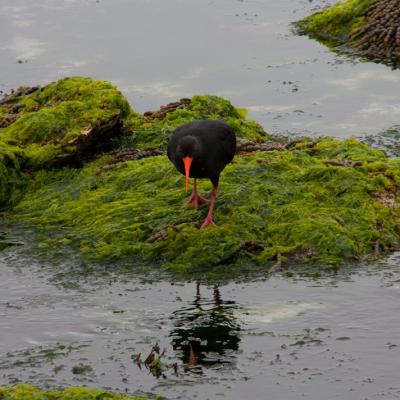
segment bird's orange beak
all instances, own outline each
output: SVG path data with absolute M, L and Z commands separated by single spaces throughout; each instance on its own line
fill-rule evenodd
M 189 181 L 190 169 L 193 158 L 187 156 L 183 158 L 184 165 L 185 169 L 186 185 L 186 193 L 188 190 Z

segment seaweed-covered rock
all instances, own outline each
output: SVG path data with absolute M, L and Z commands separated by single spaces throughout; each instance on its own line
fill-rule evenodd
M 8 145 L 0 140 L 0 207 L 10 203 L 13 201 L 13 197 L 16 192 L 16 189 L 22 185 L 23 178 L 20 165 L 23 158 L 23 152 L 19 147 Z
M 91 154 L 109 146 L 111 140 L 122 133 L 121 129 L 124 119 L 134 114 L 126 100 L 116 88 L 108 82 L 93 80 L 89 78 L 74 77 L 61 80 L 43 87 L 22 87 L 0 99 L 0 207 L 13 202 L 18 188 L 23 188 L 24 176 L 23 171 L 67 165 L 78 165 Z
M 100 399 L 109 400 L 147 400 L 142 397 L 135 397 L 117 394 L 94 388 L 76 387 L 72 387 L 62 390 L 55 389 L 47 392 L 33 386 L 27 385 L 19 384 L 12 387 L 4 386 L 0 386 L 0 399 L 3 400 L 96 400 Z
M 381 251 L 398 249 L 400 244 L 400 161 L 387 158 L 383 152 L 371 148 L 354 139 L 344 141 L 321 139 L 315 142 L 300 142 L 286 149 L 251 152 L 236 157 L 235 161 L 224 170 L 221 181 L 221 194 L 215 214 L 217 226 L 199 231 L 199 225 L 206 212 L 206 207 L 199 212 L 183 207 L 186 195 L 183 189 L 183 180 L 165 156 L 156 156 L 114 163 L 111 156 L 104 156 L 81 169 L 38 172 L 21 202 L 15 207 L 12 219 L 32 223 L 43 235 L 44 241 L 49 247 L 67 245 L 78 246 L 84 255 L 95 260 L 115 260 L 123 258 L 141 262 L 165 264 L 176 270 L 215 266 L 222 263 L 234 264 L 238 261 L 246 259 L 267 265 L 283 258 L 306 261 L 313 260 L 328 264 L 338 264 L 344 260 L 358 259 Z M 201 181 L 199 190 L 206 191 L 210 189 L 210 182 Z
M 18 146 L 23 149 L 25 166 L 34 169 L 64 164 L 79 163 L 82 155 L 92 152 L 98 146 L 102 146 L 121 133 L 122 122 L 131 112 L 129 105 L 126 100 L 118 90 L 108 82 L 102 81 L 96 81 L 89 78 L 74 77 L 61 80 L 43 87 L 21 88 L 0 100 L 0 141 L 8 145 Z
M 400 63 L 400 0 L 346 0 L 314 14 L 298 22 L 299 33 L 307 34 L 338 50 L 358 55 L 377 62 L 382 62 L 397 67 Z
M 124 260 L 143 265 L 165 265 L 176 271 L 200 270 L 223 264 L 237 267 L 247 262 L 270 266 L 283 261 L 313 261 L 331 265 L 339 264 L 345 260 L 359 260 L 365 257 L 400 248 L 400 160 L 388 158 L 383 151 L 369 147 L 355 139 L 339 140 L 328 138 L 313 140 L 307 138 L 291 141 L 271 137 L 256 123 L 245 119 L 245 112 L 232 106 L 229 101 L 215 96 L 196 96 L 173 103 L 157 111 L 140 115 L 132 111 L 116 89 L 106 83 L 84 80 L 90 86 L 103 88 L 110 96 L 104 94 L 106 115 L 111 122 L 114 115 L 120 115 L 122 126 L 117 137 L 99 133 L 97 141 L 81 146 L 88 121 L 96 121 L 95 116 L 104 114 L 99 102 L 85 121 L 62 118 L 55 124 L 53 113 L 49 113 L 50 125 L 57 127 L 37 141 L 37 135 L 26 127 L 23 135 L 12 129 L 25 115 L 23 105 L 16 120 L 0 132 L 0 139 L 6 142 L 5 150 L 0 145 L 0 175 L 7 177 L 0 182 L 6 193 L 19 175 L 30 174 L 7 216 L 11 220 L 32 225 L 40 234 L 41 248 L 68 246 L 80 250 L 84 257 L 94 260 Z M 235 130 L 239 138 L 236 158 L 223 172 L 220 185 L 221 189 L 215 216 L 218 225 L 199 231 L 199 225 L 206 212 L 206 206 L 198 211 L 183 206 L 187 195 L 183 189 L 183 178 L 166 158 L 165 149 L 169 136 L 175 127 L 191 119 L 225 119 Z M 74 98 L 69 88 L 73 81 L 64 80 L 39 90 L 18 94 L 6 104 L 27 104 L 32 97 L 52 92 L 50 103 L 63 110 Z M 53 133 L 64 132 L 51 157 L 43 157 L 44 150 L 52 141 Z M 59 156 L 76 158 L 80 147 L 82 165 L 59 162 Z M 199 183 L 200 191 L 210 191 L 211 183 L 204 179 Z M 73 150 L 64 154 L 60 143 L 70 143 Z M 34 155 L 32 144 L 37 146 L 41 161 Z M 40 123 L 46 126 L 44 114 L 38 114 Z M 96 146 L 106 136 L 107 147 Z M 33 120 L 38 110 L 25 113 Z M 78 109 L 86 109 L 83 103 Z
M 176 127 L 191 120 L 200 119 L 224 119 L 234 130 L 238 136 L 255 140 L 261 140 L 269 137 L 260 125 L 254 121 L 250 121 L 246 119 L 246 110 L 236 108 L 227 100 L 220 97 L 208 95 L 196 96 L 190 99 L 182 99 L 178 102 L 171 103 L 166 106 L 161 107 L 160 110 L 152 112 L 146 112 L 141 116 L 134 114 L 127 120 L 125 128 L 126 135 L 115 145 L 122 148 L 131 147 L 142 150 L 147 150 L 156 148 L 165 149 L 170 136 Z

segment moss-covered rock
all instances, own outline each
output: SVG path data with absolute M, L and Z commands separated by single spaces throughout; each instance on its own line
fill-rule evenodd
M 306 33 L 330 46 L 337 46 L 348 42 L 350 34 L 365 23 L 365 18 L 364 14 L 373 1 L 371 0 L 347 0 L 341 1 L 334 5 L 316 13 L 302 20 L 297 23 L 298 27 L 302 30 L 302 33 Z
M 400 9 L 398 0 L 345 0 L 312 15 L 296 23 L 299 34 L 307 34 L 338 51 L 361 56 L 368 59 L 389 64 L 397 68 L 400 62 Z
M 356 260 L 400 247 L 400 160 L 388 158 L 383 151 L 371 148 L 355 139 L 339 140 L 328 138 L 313 140 L 307 138 L 290 143 L 283 140 L 265 141 L 272 138 L 256 123 L 246 120 L 244 111 L 233 107 L 227 100 L 213 96 L 197 96 L 171 104 L 156 111 L 140 115 L 130 110 L 125 101 L 111 85 L 98 83 L 99 87 L 109 88 L 115 98 L 105 104 L 116 104 L 107 115 L 122 114 L 121 136 L 112 139 L 106 152 L 101 148 L 96 159 L 85 157 L 86 153 L 93 154 L 95 146 L 81 147 L 83 166 L 58 168 L 64 164 L 54 162 L 54 156 L 45 158 L 48 163 L 36 162 L 36 169 L 24 183 L 19 200 L 7 215 L 10 220 L 31 224 L 40 234 L 40 246 L 46 248 L 68 246 L 80 250 L 84 257 L 94 260 L 126 260 L 143 265 L 165 265 L 176 271 L 198 270 L 224 264 L 234 268 L 246 261 L 266 265 L 287 260 L 316 261 L 326 265 L 339 264 L 345 260 Z M 200 231 L 199 226 L 206 212 L 206 206 L 197 211 L 183 206 L 187 195 L 183 189 L 183 179 L 164 154 L 166 143 L 174 128 L 189 120 L 202 118 L 225 119 L 244 140 L 239 140 L 239 154 L 221 175 L 220 193 L 215 214 L 217 225 Z M 13 126 L 25 115 L 22 110 L 16 121 L 0 132 L 7 141 L 4 150 L 0 150 L 0 172 L 3 198 L 20 174 L 26 174 L 35 159 L 26 149 L 32 144 L 47 147 L 58 130 L 46 132 L 42 143 L 27 129 L 23 135 L 13 134 L 14 142 L 10 139 Z M 51 102 L 62 108 L 71 101 L 70 85 L 79 81 L 97 87 L 94 81 L 74 77 L 73 82 L 61 81 L 41 90 L 18 96 L 18 104 L 26 104 L 31 97 L 51 93 Z M 69 118 L 61 118 L 55 126 L 66 132 L 63 140 L 76 140 L 85 125 L 77 118 L 78 130 Z M 204 179 L 200 184 L 200 191 L 210 191 L 211 183 Z M 26 111 L 33 120 L 35 111 Z
M 0 208 L 12 202 L 13 202 L 15 193 L 17 188 L 23 185 L 24 178 L 21 173 L 21 162 L 23 159 L 23 152 L 20 148 L 6 144 L 0 140 Z
M 111 139 L 121 134 L 121 129 L 124 119 L 134 114 L 126 100 L 116 88 L 108 82 L 93 80 L 89 78 L 74 77 L 61 80 L 43 87 L 22 87 L 0 100 L 0 207 L 12 203 L 17 189 L 23 186 L 24 178 L 22 171 L 35 170 L 60 165 L 82 163 L 81 158 L 107 145 Z
M 55 389 L 47 392 L 33 386 L 27 385 L 19 384 L 12 387 L 0 386 L 0 400 L 100 400 L 98 399 L 107 400 L 146 400 L 146 398 L 140 397 L 135 397 L 117 394 L 94 388 L 76 387 L 72 387 L 62 390 Z
M 142 150 L 158 148 L 165 149 L 167 146 L 169 138 L 173 131 L 182 124 L 191 120 L 200 119 L 224 119 L 234 130 L 238 137 L 242 137 L 255 140 L 265 139 L 269 137 L 260 125 L 254 121 L 250 121 L 246 119 L 246 110 L 236 108 L 227 100 L 220 97 L 208 95 L 195 96 L 191 99 L 182 99 L 179 102 L 171 103 L 157 111 L 144 113 L 144 115 L 131 114 L 126 123 L 128 134 L 115 143 L 116 147 L 122 148 L 131 147 Z
M 400 243 L 400 209 L 398 199 L 400 183 L 400 161 L 387 158 L 383 152 L 372 149 L 354 139 L 343 141 L 323 138 L 310 146 L 296 145 L 292 149 L 269 152 L 259 152 L 238 156 L 233 164 L 229 165 L 221 175 L 220 194 L 215 215 L 217 226 L 199 231 L 199 226 L 207 208 L 197 211 L 183 207 L 186 195 L 183 189 L 183 180 L 165 156 L 152 157 L 113 164 L 113 168 L 105 168 L 111 161 L 111 156 L 105 156 L 79 170 L 43 171 L 37 173 L 23 199 L 14 209 L 13 219 L 34 224 L 43 235 L 48 246 L 71 244 L 78 247 L 87 257 L 96 260 L 129 258 L 136 261 L 167 264 L 172 268 L 182 270 L 234 262 L 244 257 L 265 264 L 283 256 L 290 258 L 313 259 L 328 264 L 336 264 L 345 259 L 359 259 L 380 249 L 397 249 Z M 201 191 L 210 190 L 210 182 L 200 182 Z
M 18 146 L 23 149 L 24 157 L 24 165 L 33 169 L 50 166 L 53 162 L 59 163 L 63 159 L 70 160 L 85 152 L 89 152 L 91 147 L 118 135 L 123 120 L 132 113 L 126 100 L 118 90 L 108 82 L 102 81 L 96 81 L 89 78 L 74 77 L 61 80 L 41 88 L 21 88 L 3 99 L 0 103 L 0 140 L 8 145 Z

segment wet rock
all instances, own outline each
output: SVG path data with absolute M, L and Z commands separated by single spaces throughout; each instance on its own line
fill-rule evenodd
M 58 167 L 69 166 L 78 167 L 83 165 L 84 159 L 92 154 L 96 154 L 100 152 L 109 144 L 110 140 L 115 138 L 121 135 L 122 122 L 120 113 L 116 113 L 115 115 L 110 117 L 108 121 L 99 121 L 81 132 L 79 135 L 70 140 L 59 143 L 60 147 L 60 150 L 69 150 L 67 151 L 61 151 L 61 154 L 57 154 L 48 161 L 48 166 L 60 168 Z
M 178 101 L 169 103 L 165 106 L 161 106 L 159 110 L 155 111 L 148 111 L 143 114 L 147 119 L 152 120 L 160 120 L 166 117 L 167 114 L 173 112 L 179 108 L 180 108 L 191 103 L 191 99 L 187 98 L 183 98 Z
M 0 98 L 0 105 L 11 104 L 15 104 L 18 100 L 21 97 L 32 93 L 38 90 L 39 88 L 38 86 L 34 86 L 32 87 L 20 87 L 16 90 L 12 90 L 10 94 L 5 95 L 1 100 Z

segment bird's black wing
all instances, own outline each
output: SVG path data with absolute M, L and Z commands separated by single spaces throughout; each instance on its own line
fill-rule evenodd
M 212 132 L 212 135 L 208 134 L 205 139 L 211 159 L 216 163 L 221 165 L 221 171 L 225 165 L 231 162 L 235 154 L 236 150 L 236 138 L 235 134 L 233 130 L 226 122 L 222 120 L 216 121 L 210 121 L 209 131 L 207 132 Z
M 233 160 L 236 150 L 236 137 L 234 132 L 232 128 L 227 124 L 225 122 L 223 128 L 218 131 L 219 138 L 219 142 L 224 151 L 220 153 L 223 157 L 223 161 L 227 164 Z

